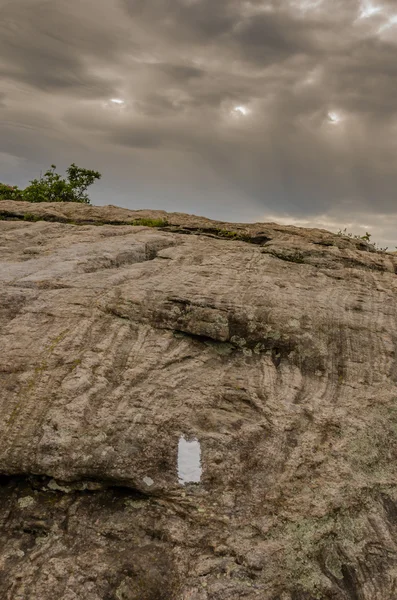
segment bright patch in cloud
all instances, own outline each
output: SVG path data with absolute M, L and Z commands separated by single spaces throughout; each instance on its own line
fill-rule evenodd
M 332 111 L 328 113 L 328 121 L 332 124 L 336 124 L 340 122 L 341 120 L 341 115 L 333 111 Z
M 369 18 L 376 14 L 380 12 L 382 12 L 383 8 L 379 6 L 373 6 L 371 2 L 367 1 L 362 3 L 361 8 L 361 12 L 359 16 L 360 19 L 367 18 Z
M 385 24 L 379 28 L 378 32 L 380 33 L 392 27 L 397 24 L 397 15 L 393 15 L 393 16 L 389 18 Z
M 112 109 L 118 111 L 123 111 L 127 106 L 126 101 L 120 98 L 111 98 L 103 103 L 103 107 L 108 109 Z
M 233 113 L 238 114 L 243 116 L 247 116 L 249 113 L 250 112 L 248 108 L 244 106 L 237 106 L 233 108 Z

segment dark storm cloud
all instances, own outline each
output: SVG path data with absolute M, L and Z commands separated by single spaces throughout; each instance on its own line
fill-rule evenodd
M 314 54 L 321 55 L 325 50 L 321 43 L 321 37 L 324 33 L 325 25 L 316 21 L 297 19 L 287 13 L 265 13 L 245 19 L 236 27 L 232 37 L 235 45 L 235 49 L 239 49 L 243 57 L 260 65 L 279 63 L 290 57 L 301 54 L 307 55 Z
M 335 95 L 339 100 L 339 105 L 356 114 L 363 112 L 368 113 L 371 118 L 383 120 L 393 117 L 396 113 L 396 104 L 394 100 L 392 90 L 397 81 L 396 43 L 383 42 L 375 37 L 370 38 L 358 41 L 352 48 L 351 53 L 344 57 L 336 57 L 328 62 L 328 76 Z
M 185 81 L 194 78 L 201 77 L 205 72 L 204 70 L 199 68 L 187 65 L 179 65 L 165 64 L 163 67 L 163 72 L 169 75 L 171 79 L 176 80 Z
M 121 49 L 117 44 L 115 32 L 106 31 L 106 27 L 91 28 L 88 19 L 81 19 L 69 8 L 71 4 L 61 0 L 57 2 L 29 0 L 17 2 L 4 2 L 0 9 L 1 13 L 0 26 L 0 55 L 3 59 L 0 63 L 0 77 L 26 83 L 32 86 L 49 91 L 56 91 L 58 87 L 64 93 L 71 87 L 79 95 L 88 95 L 107 96 L 111 90 L 111 83 L 91 74 L 86 65 L 87 56 L 101 56 L 103 60 L 117 60 L 117 56 Z
M 352 209 L 363 215 L 395 213 L 395 190 L 397 186 L 397 117 L 396 90 L 397 9 L 393 0 L 346 0 L 85 0 L 81 2 L 30 0 L 0 1 L 0 156 L 7 157 L 9 170 L 18 159 L 33 165 L 47 155 L 50 164 L 54 155 L 71 162 L 84 154 L 106 166 L 102 186 L 116 169 L 125 205 L 133 182 L 142 195 L 142 202 L 156 202 L 164 207 L 215 215 L 213 207 L 228 196 L 236 218 L 284 211 L 302 219 L 331 213 L 342 216 Z M 123 104 L 110 101 L 121 98 Z
M 204 43 L 219 37 L 230 31 L 240 18 L 239 6 L 243 3 L 233 0 L 224 0 L 218 3 L 211 0 L 195 0 L 186 2 L 182 0 L 169 1 L 165 0 L 123 0 L 124 5 L 129 15 L 144 22 L 150 22 L 157 28 L 160 34 L 192 42 Z

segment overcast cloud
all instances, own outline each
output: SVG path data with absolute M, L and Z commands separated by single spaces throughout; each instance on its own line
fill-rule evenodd
M 103 179 L 91 191 L 96 204 L 117 204 L 133 208 L 151 207 L 188 212 L 229 220 L 277 220 L 322 225 L 334 230 L 346 226 L 357 232 L 369 229 L 382 244 L 397 246 L 397 134 L 397 6 L 394 0 L 249 0 L 0 0 L 0 180 L 23 185 L 53 162 L 62 170 L 72 162 L 102 171 Z

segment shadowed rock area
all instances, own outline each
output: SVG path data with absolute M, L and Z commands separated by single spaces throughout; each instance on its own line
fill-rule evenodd
M 1 201 L 0 212 L 0 597 L 5 600 L 257 600 L 391 600 L 397 597 L 397 367 L 397 258 L 364 242 L 323 231 L 267 224 L 230 224 L 182 214 L 58 203 L 41 204 Z M 178 449 L 181 439 L 200 443 L 201 482 L 183 484 L 178 477 Z

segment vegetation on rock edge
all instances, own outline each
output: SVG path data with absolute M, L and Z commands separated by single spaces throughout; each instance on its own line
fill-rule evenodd
M 82 168 L 73 163 L 66 170 L 67 176 L 65 179 L 59 174 L 55 172 L 56 166 L 52 165 L 40 178 L 31 180 L 29 185 L 24 189 L 20 189 L 16 186 L 11 186 L 0 182 L 0 200 L 22 200 L 32 202 L 74 202 L 90 204 L 90 200 L 87 191 L 88 187 L 101 178 L 101 174 L 96 171 Z

